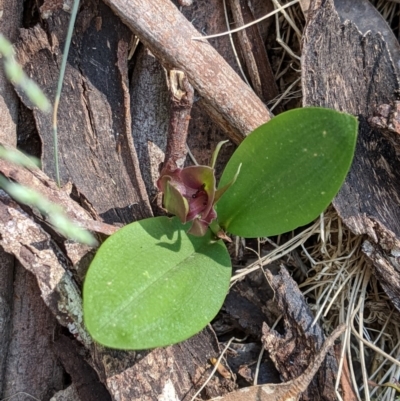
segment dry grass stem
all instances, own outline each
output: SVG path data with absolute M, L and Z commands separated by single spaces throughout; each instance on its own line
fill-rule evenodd
M 299 2 L 299 0 L 292 0 L 292 1 L 286 4 L 280 8 L 275 10 L 272 12 L 260 18 L 242 26 L 229 31 L 211 35 L 198 37 L 193 37 L 192 40 L 202 40 L 214 38 L 219 37 L 238 32 L 249 27 L 258 23 L 266 19 L 287 8 Z
M 244 72 L 239 58 L 237 52 L 236 48 L 234 43 L 232 34 L 229 31 L 229 36 L 231 47 L 233 52 L 239 69 L 243 79 L 246 83 L 249 87 L 250 85 Z M 225 17 L 226 24 L 228 31 L 230 30 L 230 26 L 228 14 L 226 4 L 226 0 L 223 0 L 224 15 Z

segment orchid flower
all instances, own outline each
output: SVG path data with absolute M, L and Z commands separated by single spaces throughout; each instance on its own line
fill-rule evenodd
M 192 221 L 192 225 L 188 232 L 189 233 L 196 236 L 203 236 L 212 222 L 216 220 L 217 216 L 214 206 L 225 191 L 233 184 L 239 172 L 240 168 L 231 182 L 222 188 L 216 190 L 216 181 L 214 171 L 214 167 L 217 155 L 222 145 L 228 141 L 223 141 L 218 144 L 214 152 L 210 166 L 199 165 L 173 169 L 167 164 L 166 168 L 162 170 L 160 177 L 157 182 L 158 189 L 165 194 L 163 201 L 164 207 L 168 212 L 177 216 L 183 224 Z

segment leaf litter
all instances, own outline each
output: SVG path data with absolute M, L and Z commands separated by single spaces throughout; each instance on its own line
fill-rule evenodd
M 394 399 L 399 388 L 396 383 L 400 380 L 400 314 L 394 307 L 373 274 L 372 266 L 362 251 L 362 245 L 366 237 L 356 235 L 347 229 L 332 206 L 319 219 L 301 231 L 293 232 L 288 240 L 283 241 L 281 235 L 274 240 L 264 238 L 258 239 L 258 250 L 250 249 L 258 257 L 244 267 L 236 269 L 231 281 L 231 287 L 250 273 L 264 268 L 275 261 L 284 260 L 287 264 L 298 267 L 290 271 L 297 279 L 300 289 L 307 298 L 309 306 L 315 315 L 315 322 L 319 321 L 327 334 L 343 323 L 347 325 L 343 337 L 340 355 L 338 376 L 335 389 L 338 400 L 344 400 L 338 390 L 341 384 L 345 387 L 347 374 L 357 400 L 375 400 L 388 401 Z M 302 96 L 301 89 L 301 34 L 305 25 L 305 19 L 299 2 L 274 15 L 276 28 L 276 41 L 267 40 L 277 83 L 281 94 L 267 105 L 272 110 L 279 104 L 287 108 L 301 107 Z M 388 22 L 397 37 L 400 37 L 400 0 L 370 0 Z M 275 9 L 283 7 L 289 1 L 273 0 Z M 267 243 L 273 248 L 266 254 L 262 254 L 262 247 Z M 236 248 L 240 250 L 240 244 L 246 244 L 244 239 L 236 238 Z M 257 374 L 253 382 L 257 383 Z

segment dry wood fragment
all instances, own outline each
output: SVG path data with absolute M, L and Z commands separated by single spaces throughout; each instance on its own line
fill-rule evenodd
M 132 140 L 131 129 L 127 70 L 128 44 L 131 37 L 130 32 L 121 24 L 117 27 L 118 20 L 105 5 L 99 2 L 84 5 L 77 18 L 76 29 L 66 74 L 58 116 L 58 126 L 60 173 L 62 184 L 73 182 L 79 197 L 86 198 L 107 222 L 129 222 L 152 215 L 149 200 L 141 177 L 139 164 Z M 21 29 L 21 37 L 17 47 L 17 53 L 19 60 L 50 97 L 54 97 L 61 60 L 61 50 L 70 14 L 57 10 L 47 19 L 46 30 L 39 25 L 31 29 Z M 51 126 L 51 116 L 33 109 L 35 121 L 42 144 L 42 161 L 43 169 L 49 176 L 54 177 L 55 171 L 53 149 L 53 136 Z M 29 108 L 29 103 L 21 93 L 22 100 Z
M 83 321 L 80 292 L 68 269 L 71 264 L 48 234 L 23 211 L 4 191 L 0 189 L 0 244 L 6 252 L 14 255 L 26 269 L 36 276 L 43 300 L 59 321 L 78 337 L 82 343 L 89 347 L 92 341 L 83 326 Z
M 15 261 L 13 256 L 7 253 L 0 247 L 0 323 L 0 393 L 1 395 L 4 383 L 5 373 L 7 362 L 7 357 L 11 336 L 11 321 L 13 306 L 13 294 L 14 270 Z
M 41 298 L 41 294 L 33 274 L 28 271 L 16 260 L 14 274 L 14 282 L 11 287 L 13 291 L 13 309 L 11 313 L 12 334 L 5 357 L 6 361 L 2 397 L 22 401 L 31 399 L 25 395 L 13 396 L 19 392 L 25 392 L 40 400 L 49 399 L 53 393 L 63 387 L 63 370 L 51 349 L 52 340 L 58 326 L 55 317 L 44 304 Z
M 0 158 L 0 173 L 7 178 L 22 185 L 33 189 L 40 193 L 47 199 L 53 203 L 62 207 L 68 217 L 78 225 L 86 229 L 106 235 L 110 235 L 117 231 L 119 228 L 102 222 L 100 217 L 95 214 L 91 216 L 88 212 L 71 199 L 70 194 L 72 187 L 67 185 L 64 189 L 59 189 L 55 183 L 44 173 L 38 168 L 25 168 L 21 166 L 13 164 Z M 4 144 L 2 144 L 7 149 L 17 150 Z M 92 219 L 97 217 L 100 221 Z
M 141 172 L 150 200 L 154 199 L 158 192 L 156 185 L 159 175 L 159 166 L 164 160 L 164 154 L 166 147 L 166 142 L 169 123 L 169 117 L 168 90 L 165 71 L 161 65 L 152 53 L 142 45 L 137 48 L 135 62 L 130 83 L 131 110 L 132 120 L 132 134 L 136 150 L 141 167 Z
M 297 401 L 302 393 L 306 390 L 311 381 L 324 359 L 328 351 L 333 345 L 335 340 L 342 334 L 345 329 L 344 325 L 337 328 L 325 341 L 322 347 L 315 358 L 303 374 L 295 379 L 285 383 L 277 384 L 269 384 L 244 388 L 235 392 L 229 394 L 223 397 L 216 398 L 215 400 L 226 401 Z
M 237 33 L 239 40 L 242 55 L 245 61 L 252 85 L 256 93 L 263 101 L 267 103 L 279 95 L 279 91 L 275 79 L 259 29 L 258 25 L 253 25 Z M 250 6 L 245 0 L 230 0 L 230 8 L 234 18 L 236 27 L 242 26 L 254 20 Z
M 271 267 L 266 272 L 266 276 L 274 294 L 274 300 L 283 318 L 285 331 L 283 336 L 263 325 L 263 344 L 284 380 L 288 381 L 299 376 L 315 358 L 324 340 L 323 329 L 317 324 L 313 324 L 314 317 L 301 291 L 284 266 L 277 269 Z M 337 363 L 334 355 L 328 354 L 324 363 L 301 398 L 304 401 L 315 401 L 319 400 L 330 401 L 336 401 L 335 390 Z
M 176 68 L 185 72 L 190 82 L 203 98 L 211 114 L 226 131 L 232 140 L 240 142 L 243 136 L 270 119 L 271 115 L 261 101 L 254 93 L 234 72 L 216 51 L 205 41 L 191 39 L 201 35 L 183 16 L 170 0 L 151 0 L 144 2 L 140 0 L 108 0 L 106 1 L 122 20 L 159 59 L 168 68 Z
M 348 112 L 359 117 L 359 136 L 353 164 L 345 183 L 333 203 L 339 215 L 350 230 L 357 234 L 368 234 L 369 240 L 364 246 L 364 250 L 374 264 L 376 275 L 388 295 L 396 307 L 400 310 L 400 266 L 398 260 L 400 245 L 400 210 L 399 206 L 400 192 L 400 159 L 398 155 L 399 146 L 393 146 L 393 141 L 400 142 L 393 132 L 390 141 L 385 132 L 369 125 L 369 121 L 381 104 L 391 104 L 395 101 L 400 85 L 400 66 L 398 62 L 400 55 L 400 47 L 397 42 L 385 39 L 393 33 L 382 23 L 370 24 L 371 19 L 360 13 L 356 13 L 357 21 L 342 21 L 335 7 L 336 1 L 330 0 L 315 2 L 304 36 L 302 59 L 302 80 L 304 96 L 304 104 L 308 106 L 322 106 Z M 368 2 L 363 2 L 369 16 L 373 6 Z

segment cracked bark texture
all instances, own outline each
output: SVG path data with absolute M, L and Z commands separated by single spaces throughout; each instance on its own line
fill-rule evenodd
M 304 36 L 302 60 L 302 76 L 304 96 L 304 105 L 328 107 L 347 112 L 359 118 L 359 133 L 356 151 L 352 167 L 342 188 L 333 203 L 338 213 L 346 224 L 355 234 L 368 234 L 369 240 L 363 245 L 363 250 L 373 263 L 375 274 L 395 306 L 400 310 L 400 265 L 399 261 L 400 239 L 400 210 L 399 206 L 400 192 L 400 161 L 398 153 L 399 135 L 382 131 L 370 125 L 368 121 L 380 104 L 390 104 L 396 99 L 400 86 L 400 47 L 396 41 L 392 42 L 385 39 L 388 34 L 392 35 L 391 31 L 382 31 L 382 25 L 374 24 L 379 31 L 372 29 L 365 17 L 360 15 L 360 21 L 341 21 L 333 0 L 321 0 L 314 3 Z
M 55 319 L 40 298 L 40 292 L 34 276 L 23 268 L 21 264 L 11 255 L 6 253 L 0 246 L 0 399 L 11 397 L 17 401 L 25 400 L 31 398 L 18 392 L 25 392 L 39 399 L 49 399 L 54 391 L 61 389 L 63 385 L 63 371 L 53 353 L 48 351 L 49 345 L 57 327 Z M 11 84 L 6 80 L 3 68 L 0 66 L 0 143 L 16 146 L 17 142 L 17 136 L 19 104 L 18 98 Z M 14 0 L 0 1 L 0 32 L 14 44 L 22 21 L 22 2 Z M 32 369 L 33 363 L 37 364 L 37 369 Z
M 0 108 L 1 112 L 0 125 L 0 142 L 7 143 L 15 146 L 17 142 L 16 132 L 18 116 L 18 100 L 12 86 L 5 76 L 2 66 L 0 69 Z M 16 41 L 18 34 L 18 29 L 20 28 L 22 20 L 22 2 L 15 0 L 0 0 L 0 31 L 12 44 Z
M 79 194 L 83 195 L 94 207 L 99 215 L 110 223 L 126 223 L 152 215 L 150 204 L 140 172 L 137 156 L 135 152 L 131 135 L 131 128 L 127 70 L 126 64 L 128 48 L 132 35 L 104 5 L 98 2 L 84 3 L 77 19 L 74 38 L 69 57 L 58 116 L 60 171 L 62 184 L 73 182 Z M 66 29 L 68 25 L 69 14 L 59 10 L 47 18 L 47 32 L 39 24 L 31 29 L 22 29 L 17 49 L 18 59 L 38 82 L 50 99 L 54 98 Z M 51 116 L 34 110 L 34 116 L 42 144 L 42 155 L 43 171 L 55 178 Z
M 2 398 L 3 390 L 5 386 L 5 377 L 6 371 L 8 350 L 10 345 L 11 323 L 13 296 L 14 267 L 15 261 L 13 257 L 9 255 L 0 247 L 0 399 Z M 3 68 L 0 66 L 0 142 L 16 146 L 17 139 L 18 99 L 11 85 L 7 80 Z M 0 0 L 0 32 L 13 43 L 16 39 L 22 19 L 22 4 L 17 0 Z

